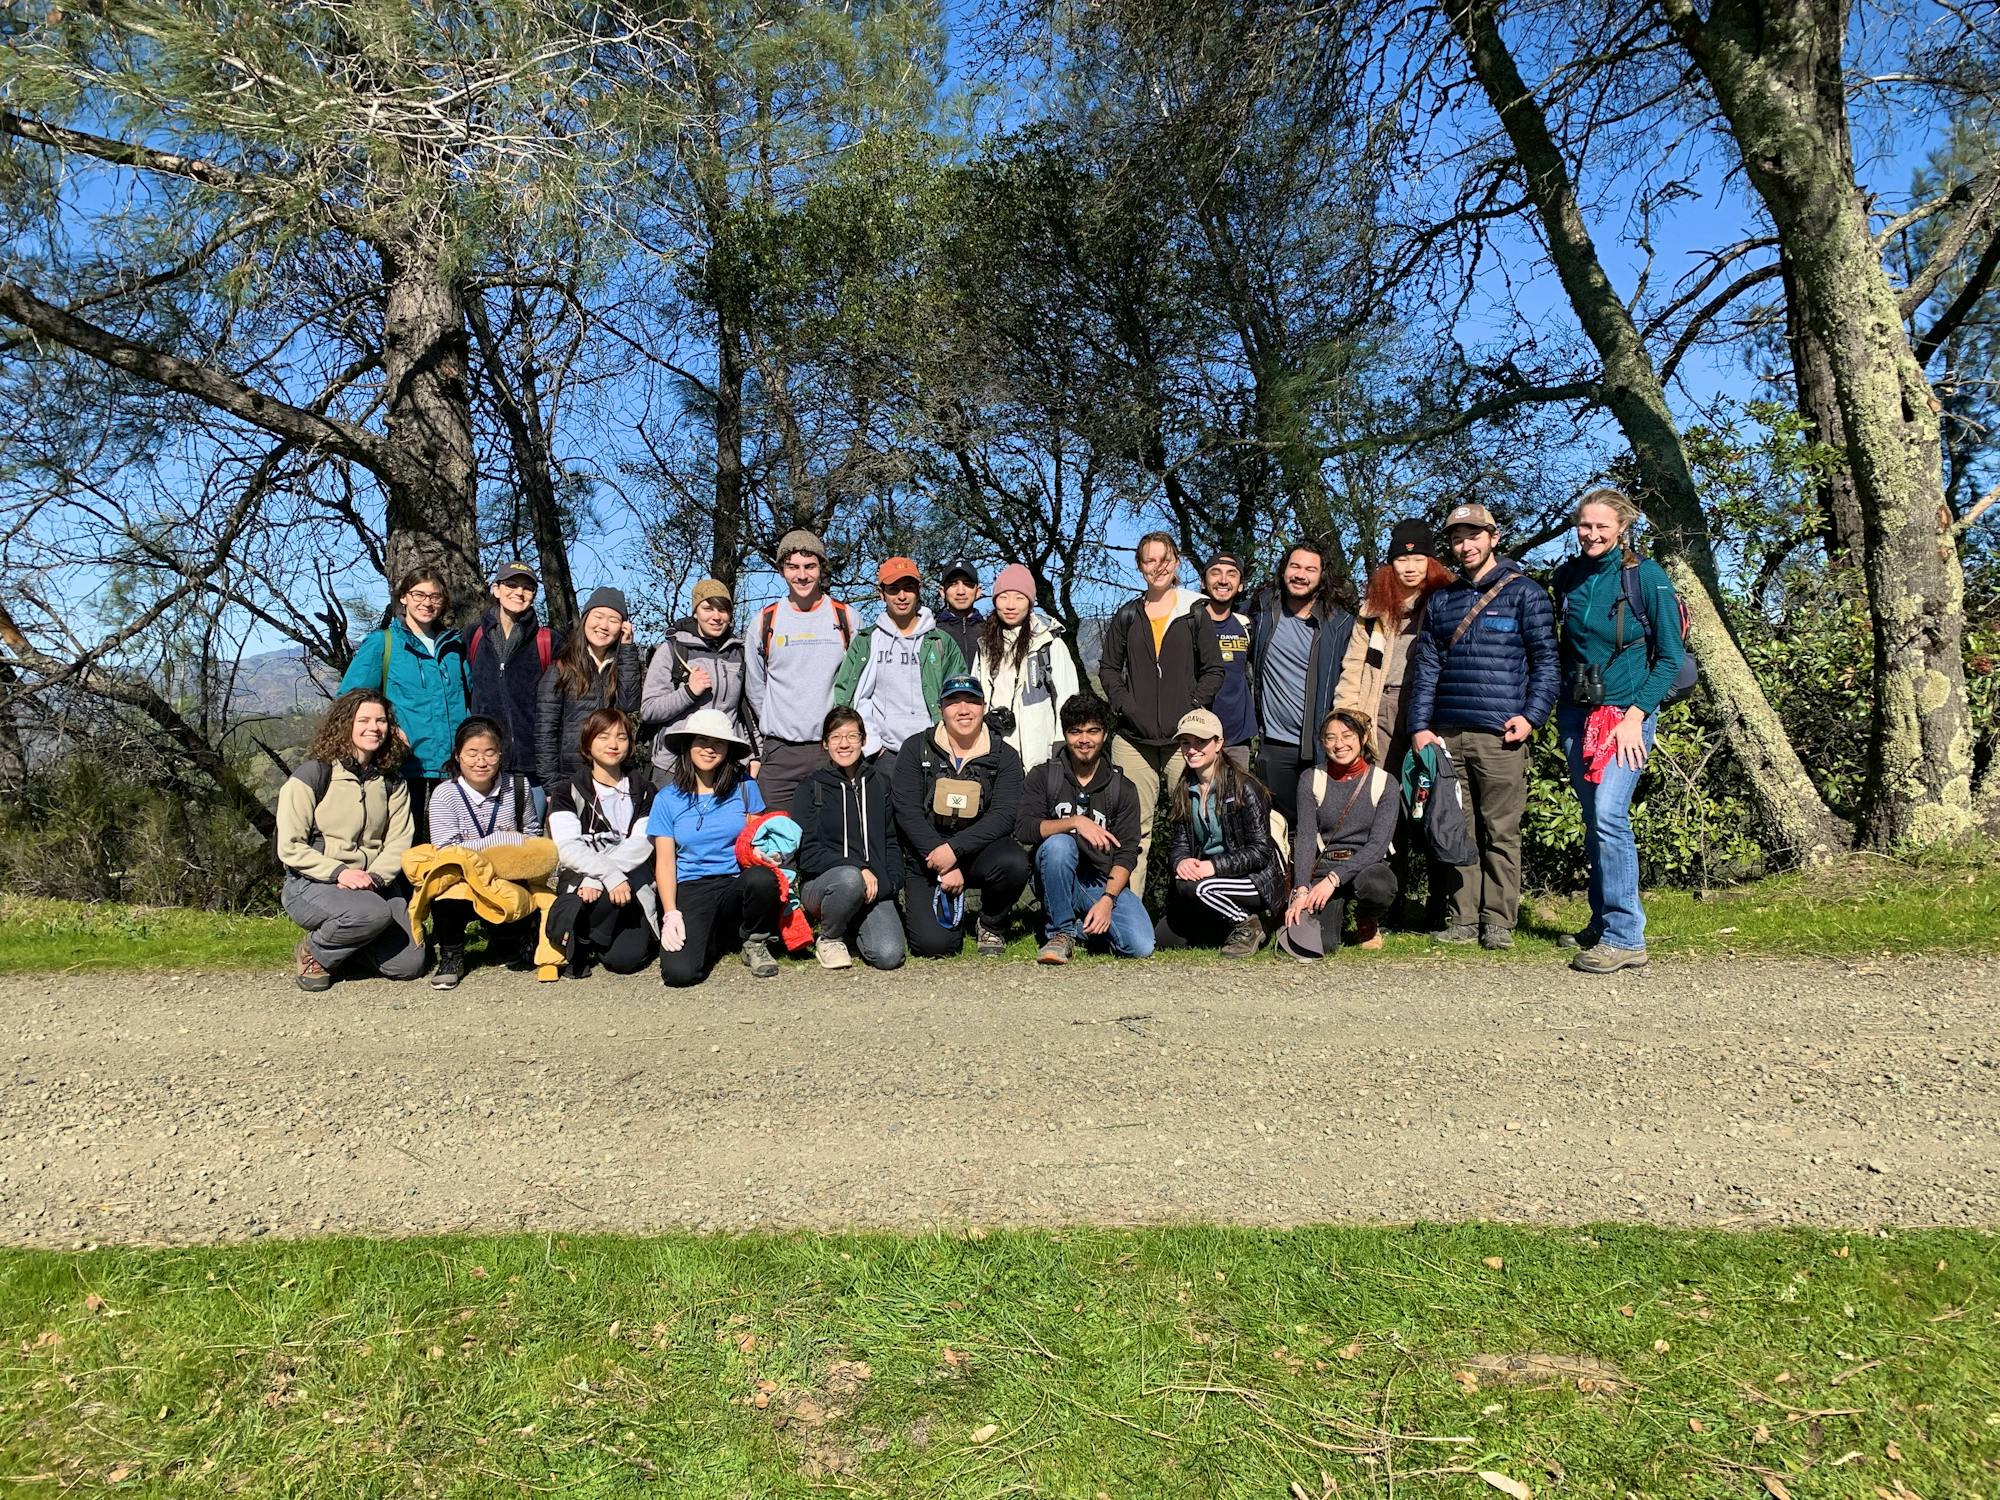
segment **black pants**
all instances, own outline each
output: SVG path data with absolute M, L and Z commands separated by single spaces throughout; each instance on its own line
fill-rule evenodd
M 776 872 L 764 866 L 677 883 L 676 904 L 686 926 L 686 940 L 678 952 L 661 951 L 660 968 L 663 983 L 670 987 L 691 987 L 705 980 L 724 954 L 752 937 L 771 939 L 777 932 L 780 903 Z
M 1365 922 L 1379 922 L 1395 904 L 1399 891 L 1397 879 L 1389 864 L 1384 861 L 1363 870 L 1350 887 L 1344 880 L 1336 889 L 1336 893 L 1317 914 L 1323 953 L 1331 955 L 1341 946 L 1347 909 L 1351 902 L 1355 905 L 1357 920 Z
M 572 965 L 595 963 L 616 974 L 630 974 L 640 972 L 651 959 L 655 938 L 635 888 L 633 898 L 621 906 L 615 904 L 603 893 L 589 903 L 578 902 L 574 895 L 563 898 L 578 904 L 568 953 Z
M 966 896 L 977 890 L 980 900 L 980 919 L 996 929 L 1026 889 L 1031 876 L 1030 861 L 1022 845 L 1005 836 L 974 855 L 964 866 Z M 947 928 L 937 919 L 936 906 L 937 876 L 926 866 L 912 861 L 905 869 L 905 925 L 912 954 L 933 958 L 954 956 L 963 949 L 966 923 Z
M 442 778 L 427 778 L 413 774 L 405 777 L 413 826 L 412 846 L 429 843 L 428 820 L 428 805 L 431 794 L 441 782 Z
M 432 939 L 442 947 L 462 946 L 465 942 L 468 924 L 475 919 L 473 904 L 469 900 L 443 899 L 434 902 L 430 907 Z M 487 933 L 489 956 L 511 956 L 520 951 L 523 944 L 532 945 L 538 928 L 538 918 L 530 917 L 512 923 L 502 924 L 483 924 Z
M 1227 877 L 1212 877 L 1196 882 L 1175 877 L 1170 884 L 1164 913 L 1155 924 L 1155 950 L 1221 946 L 1238 922 L 1266 910 L 1263 899 L 1250 880 Z
M 1294 827 L 1298 812 L 1298 787 L 1303 775 L 1313 764 L 1311 759 L 1300 756 L 1295 745 L 1266 742 L 1260 745 L 1257 760 L 1257 775 L 1270 792 L 1273 806 L 1283 819 L 1288 830 Z

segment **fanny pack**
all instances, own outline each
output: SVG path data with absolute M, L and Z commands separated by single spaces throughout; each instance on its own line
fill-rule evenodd
M 934 784 L 931 802 L 931 811 L 934 817 L 959 820 L 970 820 L 979 817 L 982 791 L 978 781 L 954 777 L 940 777 Z

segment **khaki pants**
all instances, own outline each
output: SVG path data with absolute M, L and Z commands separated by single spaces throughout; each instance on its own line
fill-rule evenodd
M 1526 802 L 1529 741 L 1508 746 L 1496 731 L 1460 730 L 1441 734 L 1461 782 L 1470 829 L 1481 855 L 1478 865 L 1451 867 L 1446 880 L 1451 900 L 1449 924 L 1512 930 L 1517 921 L 1521 886 L 1521 826 Z
M 1162 776 L 1169 796 L 1182 779 L 1186 765 L 1177 743 L 1161 746 L 1141 744 L 1117 735 L 1112 741 L 1111 754 L 1113 762 L 1132 783 L 1137 793 L 1140 833 L 1138 858 L 1129 887 L 1144 899 L 1150 849 L 1161 796 Z

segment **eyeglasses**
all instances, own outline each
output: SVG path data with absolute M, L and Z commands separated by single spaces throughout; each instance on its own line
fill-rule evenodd
M 414 603 L 445 604 L 447 596 L 443 593 L 432 591 L 413 591 L 404 597 L 409 601 Z
M 859 748 L 864 742 L 862 736 L 844 735 L 831 738 L 826 742 L 829 749 Z

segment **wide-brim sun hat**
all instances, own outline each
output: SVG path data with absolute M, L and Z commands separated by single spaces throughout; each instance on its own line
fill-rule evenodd
M 695 738 L 706 738 L 735 745 L 742 748 L 749 748 L 749 741 L 739 733 L 729 715 L 712 708 L 698 710 L 670 731 L 666 737 L 668 746 L 678 754 Z

